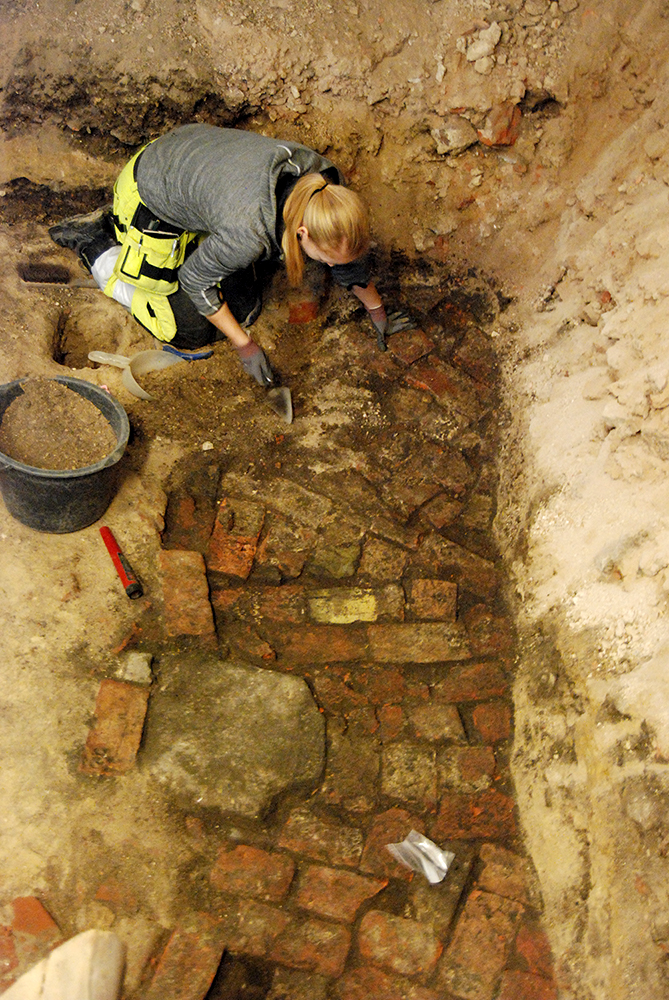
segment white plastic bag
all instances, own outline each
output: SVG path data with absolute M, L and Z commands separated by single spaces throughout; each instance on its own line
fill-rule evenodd
M 412 870 L 423 874 L 431 884 L 436 884 L 442 881 L 455 857 L 454 853 L 442 850 L 428 838 L 412 829 L 403 842 L 386 845 L 387 850 L 401 863 Z

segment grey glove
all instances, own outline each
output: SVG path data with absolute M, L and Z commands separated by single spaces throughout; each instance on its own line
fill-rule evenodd
M 395 312 L 387 317 L 385 309 L 382 305 L 376 308 L 368 310 L 370 318 L 377 332 L 377 344 L 380 350 L 385 352 L 386 348 L 385 337 L 404 330 L 412 329 L 416 327 L 416 323 L 407 313 L 400 311 Z
M 255 379 L 261 386 L 266 387 L 274 384 L 274 377 L 268 359 L 260 347 L 251 339 L 249 343 L 241 347 L 235 347 L 244 371 Z

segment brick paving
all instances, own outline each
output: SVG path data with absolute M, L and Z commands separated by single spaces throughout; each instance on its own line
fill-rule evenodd
M 386 355 L 355 339 L 362 387 L 375 395 L 386 417 L 365 442 L 366 461 L 332 473 L 314 474 L 299 445 L 299 425 L 288 435 L 277 434 L 276 451 L 253 468 L 230 468 L 221 476 L 216 504 L 196 487 L 172 498 L 161 558 L 164 641 L 187 641 L 261 668 L 289 672 L 305 678 L 327 723 L 327 760 L 320 784 L 302 797 L 279 802 L 270 817 L 214 844 L 193 816 L 186 822 L 207 848 L 207 889 L 200 909 L 187 913 L 147 961 L 136 1000 L 201 1000 L 208 997 L 282 1000 L 556 1000 L 557 991 L 548 941 L 541 927 L 541 903 L 520 836 L 509 768 L 513 723 L 511 696 L 514 636 L 500 597 L 499 568 L 488 535 L 495 507 L 492 447 L 485 436 L 493 413 L 495 365 L 486 335 L 461 315 L 446 337 L 442 329 L 413 330 L 391 337 Z M 103 685 L 81 767 L 102 777 L 134 766 L 148 693 L 119 681 Z M 456 855 L 445 880 L 436 886 L 400 865 L 385 848 L 416 829 Z M 18 899 L 0 926 L 0 983 L 13 981 L 19 950 L 48 932 L 50 946 L 59 939 L 47 920 L 31 931 L 22 926 Z M 121 909 L 130 887 L 106 887 L 103 899 Z M 294 322 L 311 320 L 310 304 L 291 303 Z M 333 448 L 351 444 L 340 436 Z

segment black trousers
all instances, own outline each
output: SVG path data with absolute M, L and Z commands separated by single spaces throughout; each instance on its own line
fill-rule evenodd
M 223 334 L 204 316 L 198 312 L 189 296 L 179 288 L 167 298 L 176 320 L 177 332 L 171 343 L 175 347 L 186 350 L 199 348 L 224 338 Z M 221 283 L 220 294 L 222 303 L 226 302 L 234 317 L 240 324 L 244 322 L 258 303 L 260 295 L 260 286 L 256 278 L 254 267 L 252 265 L 242 271 L 236 272 Z

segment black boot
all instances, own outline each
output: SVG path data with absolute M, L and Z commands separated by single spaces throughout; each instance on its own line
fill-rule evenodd
M 50 238 L 58 245 L 74 251 L 82 261 L 85 267 L 90 271 L 94 262 L 102 253 L 118 244 L 112 232 L 109 220 L 109 208 L 105 207 L 92 213 L 73 217 L 53 226 L 49 230 Z

